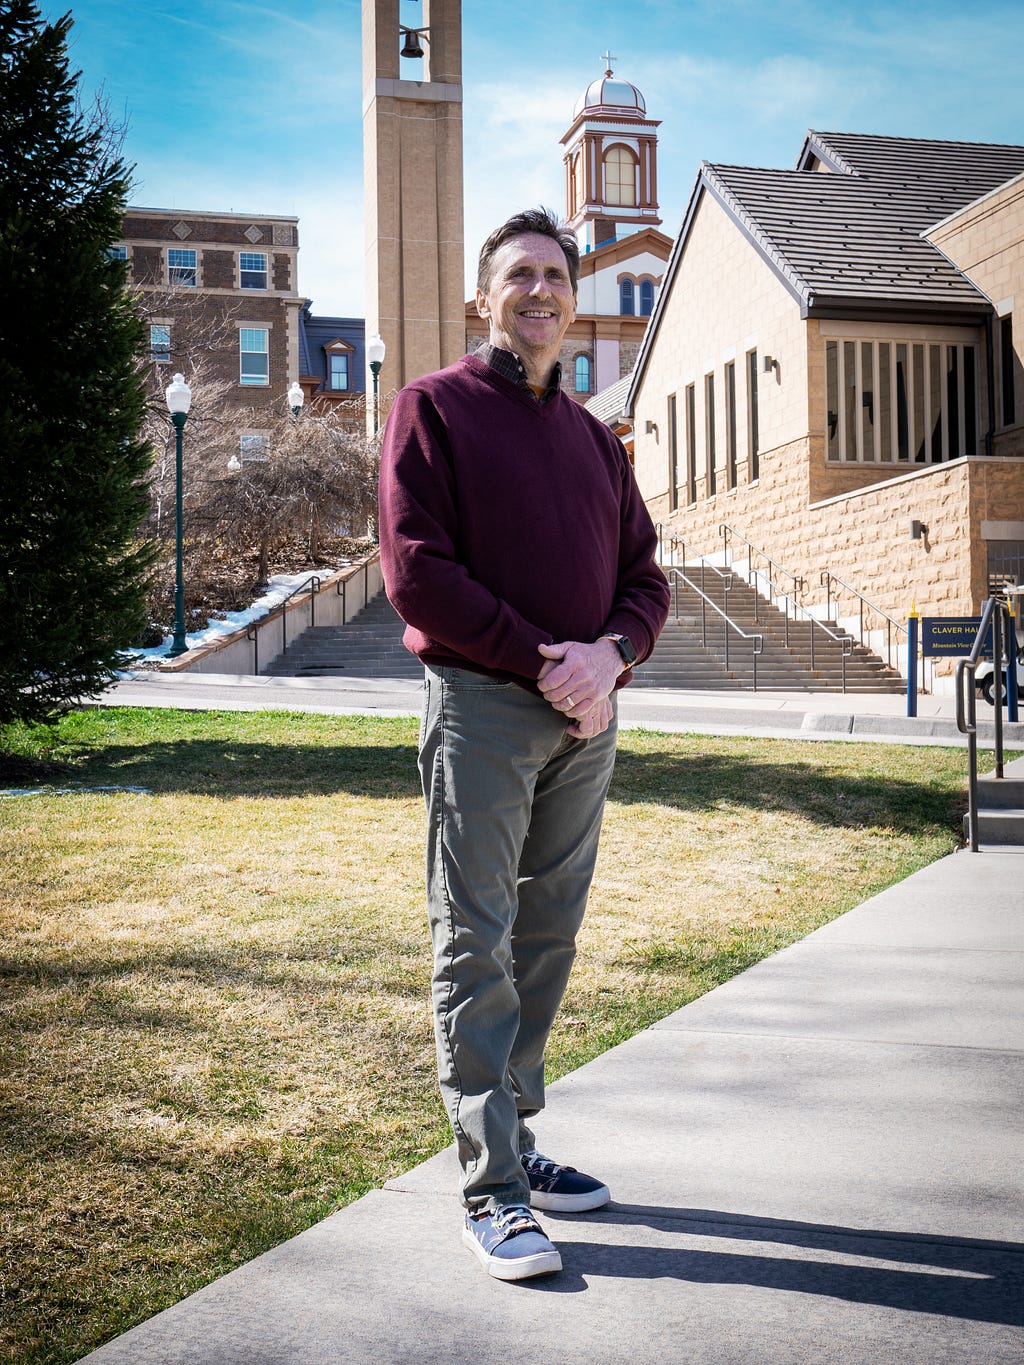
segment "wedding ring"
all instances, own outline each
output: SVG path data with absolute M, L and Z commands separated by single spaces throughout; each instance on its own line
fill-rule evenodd
M 569 710 L 573 708 L 574 704 L 571 694 L 567 694 L 565 699 L 568 703 Z

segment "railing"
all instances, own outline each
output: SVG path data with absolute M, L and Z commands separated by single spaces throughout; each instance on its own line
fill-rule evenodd
M 348 620 L 347 613 L 347 590 L 350 579 L 345 578 L 336 584 L 336 593 L 342 597 L 342 616 L 341 625 L 346 625 Z M 369 600 L 368 576 L 369 572 L 369 561 L 364 561 L 362 565 L 363 582 L 362 587 L 362 602 L 360 610 L 365 607 Z
M 852 654 L 854 642 L 850 636 L 832 631 L 802 604 L 800 597 L 805 585 L 804 578 L 778 564 L 766 553 L 733 528 L 722 522 L 719 527 L 719 532 L 725 543 L 725 564 L 730 565 L 732 551 L 730 536 L 741 542 L 748 550 L 747 584 L 755 591 L 755 623 L 758 619 L 757 604 L 760 596 L 766 596 L 769 604 L 782 612 L 785 648 L 790 649 L 790 618 L 796 619 L 798 615 L 810 625 L 808 636 L 811 672 L 817 667 L 816 650 L 817 631 L 839 647 L 841 671 L 841 690 L 845 694 L 847 687 L 847 661 Z M 754 567 L 754 555 L 767 563 L 776 576 L 790 580 L 792 586 L 788 589 L 779 589 L 770 573 Z M 767 586 L 767 593 L 762 594 L 759 586 L 762 582 Z
M 679 599 L 678 595 L 680 582 L 699 596 L 701 605 L 701 643 L 703 648 L 708 649 L 708 629 L 707 610 L 709 606 L 725 624 L 724 637 L 724 663 L 726 670 L 730 671 L 730 631 L 751 644 L 752 690 L 757 691 L 757 660 L 763 649 L 763 635 L 759 633 L 749 633 L 737 624 L 681 569 L 670 567 L 665 571 L 673 590 L 673 609 L 676 620 L 680 620 Z
M 294 588 L 275 606 L 266 613 L 249 624 L 246 631 L 246 638 L 253 643 L 253 674 L 259 675 L 259 631 L 279 614 L 281 618 L 282 628 L 282 654 L 287 648 L 287 604 L 299 594 L 312 588 L 310 599 L 310 627 L 315 626 L 316 601 L 322 580 L 319 575 L 313 575 Z
M 991 628 L 993 671 L 995 777 L 1000 780 L 1004 775 L 1002 720 L 1003 682 L 1003 667 L 1005 662 L 1010 688 L 1016 689 L 1016 648 L 1007 649 L 1007 642 L 1014 642 L 1014 622 L 1005 601 L 992 596 L 986 602 L 972 650 L 968 658 L 958 662 L 956 672 L 956 719 L 958 730 L 967 736 L 968 760 L 968 828 L 970 851 L 978 852 L 977 736 L 975 671 L 985 647 L 987 634 Z
M 886 661 L 888 667 L 899 672 L 899 636 L 909 637 L 907 628 L 869 600 L 855 588 L 826 568 L 820 575 L 820 582 L 826 589 L 826 612 L 829 620 L 833 619 L 832 605 L 833 585 L 837 585 L 857 600 L 859 616 L 858 640 L 862 646 L 869 647 L 865 635 L 865 610 L 871 612 L 884 621 Z M 908 658 L 908 669 L 914 664 Z M 893 663 L 894 651 L 897 662 Z M 837 603 L 840 594 L 836 594 Z

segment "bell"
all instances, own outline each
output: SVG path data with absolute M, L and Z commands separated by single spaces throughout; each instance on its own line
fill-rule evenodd
M 400 55 L 406 58 L 423 58 L 424 52 L 420 40 L 419 30 L 403 28 L 405 39 Z

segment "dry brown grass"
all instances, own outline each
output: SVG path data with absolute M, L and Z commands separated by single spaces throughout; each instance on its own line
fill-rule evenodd
M 0 1349 L 6 1359 L 66 1361 L 440 1148 L 448 1134 L 435 1090 L 421 874 L 421 807 L 414 764 L 415 722 L 304 716 L 102 711 L 67 718 L 45 757 L 70 763 L 72 791 L 0 800 L 0 1004 L 2 1265 Z M 551 1072 L 558 1075 L 954 845 L 964 763 L 959 751 L 624 734 L 595 886 L 576 971 L 551 1050 Z M 142 785 L 149 794 L 92 791 L 99 784 Z M 39 736 L 13 736 L 26 750 Z

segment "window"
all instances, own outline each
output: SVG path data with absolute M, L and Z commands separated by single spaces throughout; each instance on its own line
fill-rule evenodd
M 604 157 L 604 202 L 611 206 L 633 207 L 637 204 L 636 189 L 636 161 L 632 153 L 628 148 L 619 145 L 611 147 Z
M 591 389 L 591 364 L 589 356 L 582 354 L 575 358 L 575 392 L 580 393 L 589 393 Z
M 654 285 L 652 281 L 645 279 L 640 282 L 640 306 L 639 310 L 640 316 L 649 317 L 653 311 L 654 297 Z
M 668 396 L 668 413 L 667 418 L 668 440 L 669 480 L 668 498 L 669 510 L 674 511 L 678 506 L 679 467 L 678 462 L 677 423 L 677 405 L 676 394 Z
M 988 589 L 989 595 L 994 595 L 1000 592 L 1008 585 L 1018 585 L 1024 583 L 1024 542 L 1018 541 L 991 540 L 986 542 L 987 547 Z
M 999 319 L 1000 372 L 1001 378 L 1001 410 L 1002 426 L 1015 425 L 1015 388 L 1014 384 L 1015 366 L 1015 358 L 1013 342 L 1012 315 L 1007 315 Z
M 714 376 L 713 372 L 705 376 L 705 417 L 707 469 L 707 496 L 715 496 L 717 490 L 715 408 L 715 393 Z
M 153 361 L 157 363 L 169 363 L 171 358 L 170 333 L 170 326 L 165 324 L 150 324 L 150 350 Z
M 635 315 L 635 285 L 633 280 L 627 278 L 621 280 L 619 284 L 620 298 L 620 314 L 630 316 Z
M 244 386 L 266 385 L 269 381 L 269 329 L 244 327 L 239 329 L 240 357 L 240 383 Z
M 242 433 L 240 437 L 240 456 L 242 464 L 266 462 L 269 457 L 268 442 L 264 433 Z
M 128 260 L 128 250 L 127 245 L 121 244 L 116 244 L 107 248 L 107 255 L 109 259 L 125 262 Z
M 756 350 L 752 350 L 747 353 L 747 403 L 748 425 L 748 481 L 753 482 L 759 478 L 758 388 L 758 359 Z
M 167 252 L 168 274 L 168 284 L 193 287 L 197 285 L 197 253 L 195 249 L 175 248 L 169 248 Z
M 697 499 L 696 471 L 697 467 L 695 405 L 695 385 L 691 384 L 685 389 L 686 415 L 686 447 L 687 469 L 687 500 L 689 504 L 695 503 Z
M 582 208 L 584 201 L 584 166 L 582 154 L 578 153 L 572 158 L 571 167 L 571 178 L 573 205 L 573 212 L 577 212 Z
M 725 365 L 726 438 L 727 482 L 728 489 L 735 489 L 737 485 L 737 468 L 738 462 L 736 440 L 736 396 L 735 363 L 731 362 Z
M 335 391 L 344 391 L 349 389 L 349 357 L 348 353 L 328 352 L 328 389 Z
M 976 349 L 973 345 L 882 340 L 826 340 L 826 436 L 829 461 L 873 463 L 934 463 L 977 453 L 977 404 Z
M 239 252 L 239 284 L 241 289 L 256 289 L 265 290 L 268 286 L 268 274 L 267 257 L 266 253 L 246 252 Z

